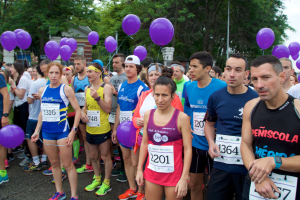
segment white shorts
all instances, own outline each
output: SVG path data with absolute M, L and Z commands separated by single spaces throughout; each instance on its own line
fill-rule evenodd
M 109 118 L 108 119 L 110 123 L 114 124 L 115 122 L 115 114 L 109 114 Z

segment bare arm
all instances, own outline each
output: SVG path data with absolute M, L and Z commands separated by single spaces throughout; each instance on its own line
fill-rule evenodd
M 67 79 L 63 74 L 61 77 L 61 83 L 66 84 L 68 87 L 69 84 Z
M 80 120 L 81 110 L 77 101 L 75 97 L 75 94 L 71 87 L 70 87 L 66 85 L 64 89 L 65 93 L 69 100 L 72 106 L 76 113 L 74 119 L 74 125 L 72 126 L 77 127 L 78 127 L 79 122 Z
M 110 81 L 110 79 L 107 75 L 105 78 L 104 76 L 103 82 L 107 83 L 108 85 Z
M 105 85 L 104 88 L 104 100 L 100 98 L 101 99 L 97 102 L 100 107 L 104 112 L 109 113 L 111 112 L 112 98 L 111 100 L 112 93 L 111 86 L 109 85 Z
M 212 159 L 220 156 L 220 152 L 219 148 L 217 144 L 215 144 L 215 130 L 214 125 L 215 127 L 216 122 L 211 122 L 206 120 L 204 128 L 204 132 L 209 145 L 209 155 L 210 155 Z
M 27 97 L 27 100 L 28 104 L 32 104 L 34 101 L 34 99 L 29 97 Z
M 116 112 L 115 118 L 114 131 L 117 131 L 117 129 L 120 123 L 120 106 L 118 105 Z
M 39 113 L 37 125 L 35 131 L 34 135 L 35 133 L 38 137 L 40 132 L 40 131 L 42 127 L 43 120 L 42 115 L 42 111 Z M 42 94 L 42 93 L 44 89 L 44 87 L 43 87 L 39 89 L 39 93 L 40 99 Z M 34 142 L 37 141 L 37 140 L 39 137 L 36 138 L 32 137 L 32 139 Z
M 149 118 L 150 112 L 150 110 L 144 113 L 144 127 L 143 136 L 140 148 L 139 159 L 137 170 L 139 171 L 143 171 L 143 166 L 148 152 L 147 148 L 149 141 L 148 135 L 147 132 L 147 126 Z
M 23 99 L 26 91 L 26 89 L 16 89 L 18 88 L 14 89 L 14 92 L 16 96 L 20 99 Z
M 73 76 L 71 80 L 71 87 L 75 93 L 74 84 L 74 77 L 76 76 Z
M 3 97 L 3 113 L 8 113 L 9 107 L 9 94 L 7 88 L 8 87 L 2 87 L 1 89 L 0 87 L 0 92 Z M 2 116 L 1 120 L 1 124 L 2 126 L 3 127 L 9 124 L 9 120 L 8 117 L 6 117 Z M 3 114 L 1 113 L 0 113 L 1 115 Z

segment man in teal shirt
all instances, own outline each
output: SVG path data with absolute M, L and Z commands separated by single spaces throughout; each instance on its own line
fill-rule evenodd
M 177 88 L 176 93 L 179 97 L 182 103 L 183 106 L 184 104 L 184 98 L 182 98 L 183 88 L 186 81 L 183 76 L 185 71 L 184 67 L 182 65 L 178 63 L 175 63 L 171 65 L 172 68 L 174 72 L 173 73 L 174 80 L 176 84 Z

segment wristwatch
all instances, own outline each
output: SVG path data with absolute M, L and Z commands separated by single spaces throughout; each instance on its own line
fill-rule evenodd
M 99 95 L 98 97 L 94 99 L 97 101 L 101 101 L 99 100 L 101 99 Z
M 282 160 L 280 156 L 274 156 L 275 166 L 276 164 L 275 169 L 279 169 L 282 164 Z
M 1 116 L 7 117 L 10 115 L 7 113 L 3 113 L 3 115 Z
M 72 131 L 73 129 L 75 133 L 76 132 L 78 131 L 78 127 L 72 127 Z

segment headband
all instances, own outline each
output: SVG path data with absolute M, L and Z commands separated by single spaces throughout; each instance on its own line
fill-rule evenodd
M 87 69 L 95 71 L 96 72 L 100 72 L 100 69 L 97 68 L 91 65 L 87 67 L 89 68 Z
M 149 74 L 149 73 L 153 71 L 157 71 L 156 67 L 158 67 L 156 65 L 152 65 L 148 70 L 148 76 Z M 161 68 L 159 65 L 158 69 L 159 73 L 163 73 L 161 72 Z

